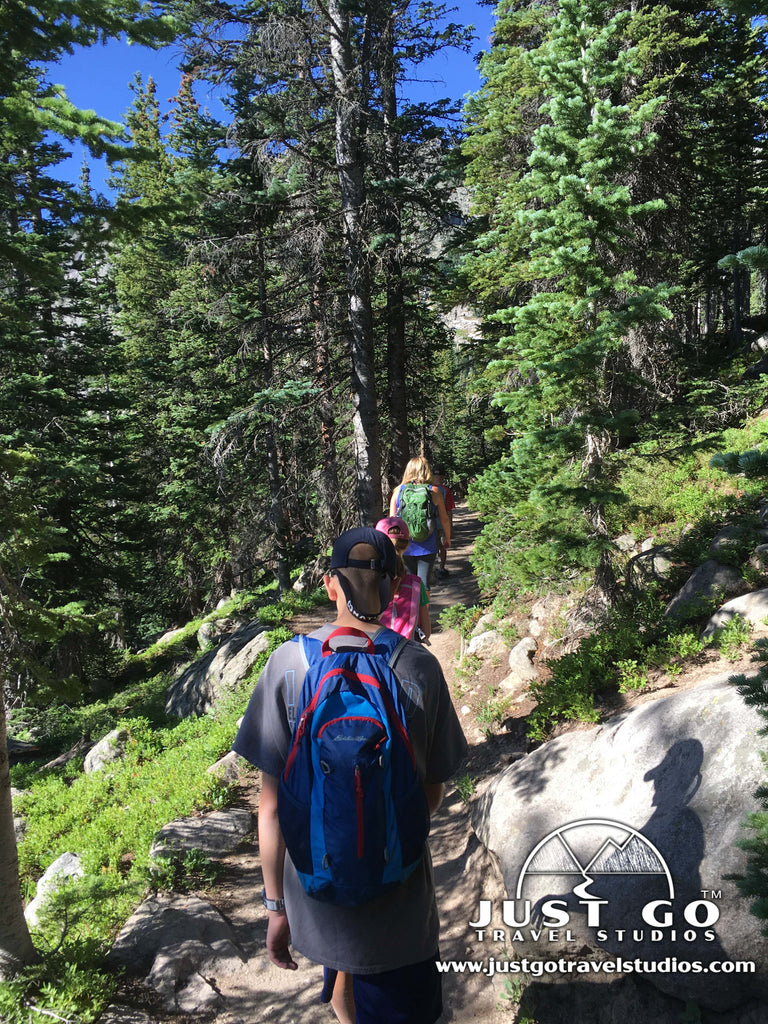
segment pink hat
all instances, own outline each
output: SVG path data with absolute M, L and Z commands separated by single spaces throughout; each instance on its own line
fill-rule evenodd
M 397 516 L 389 516 L 378 521 L 375 527 L 376 530 L 385 534 L 394 541 L 399 539 L 409 541 L 410 537 L 408 526 L 403 519 Z

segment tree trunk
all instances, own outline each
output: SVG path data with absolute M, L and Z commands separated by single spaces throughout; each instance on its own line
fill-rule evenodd
M 5 980 L 36 958 L 26 921 L 21 896 L 17 852 L 13 820 L 3 685 L 0 680 L 0 980 Z
M 335 152 L 340 191 L 344 236 L 351 352 L 351 389 L 357 504 L 361 525 L 372 525 L 380 517 L 383 506 L 377 432 L 378 418 L 369 271 L 364 245 L 363 209 L 366 198 L 360 137 L 361 90 L 355 88 L 356 71 L 351 51 L 349 9 L 339 0 L 331 0 L 327 7 L 330 24 L 330 52 L 334 84 Z
M 409 446 L 405 370 L 406 353 L 404 288 L 402 262 L 402 229 L 400 204 L 388 189 L 383 199 L 382 226 L 387 239 L 385 261 L 387 315 L 387 354 L 389 423 L 387 479 L 391 489 L 400 481 L 409 457 Z M 385 141 L 385 177 L 390 183 L 400 178 L 399 139 L 396 127 L 397 104 L 394 45 L 394 12 L 391 5 L 387 5 L 387 11 L 379 42 L 381 61 L 380 69 Z
M 316 379 L 320 394 L 318 409 L 321 449 L 320 481 L 318 485 L 320 542 L 321 548 L 330 545 L 342 531 L 341 501 L 335 440 L 335 421 L 332 389 L 331 364 L 328 333 L 323 318 L 319 283 L 315 281 L 313 301 L 315 324 Z
M 282 498 L 283 490 L 275 428 L 274 418 L 270 418 L 265 430 L 265 447 L 270 496 L 269 522 L 276 551 L 276 570 L 279 592 L 282 596 L 290 590 L 290 571 L 288 557 L 288 533 Z M 264 384 L 267 389 L 272 382 L 273 368 L 270 321 L 266 288 L 266 273 L 263 241 L 259 227 L 258 246 L 258 288 L 261 325 L 264 332 L 262 343 L 264 362 Z

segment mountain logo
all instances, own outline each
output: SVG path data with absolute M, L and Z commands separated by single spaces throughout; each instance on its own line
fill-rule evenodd
M 591 898 L 586 890 L 598 875 L 647 875 L 658 876 L 666 881 L 670 900 L 674 899 L 674 884 L 671 873 L 661 853 L 642 833 L 630 826 L 610 819 L 590 818 L 564 824 L 548 834 L 533 849 L 523 865 L 518 877 L 515 899 L 521 900 L 526 878 L 533 875 L 579 876 L 584 880 L 573 888 L 575 895 Z

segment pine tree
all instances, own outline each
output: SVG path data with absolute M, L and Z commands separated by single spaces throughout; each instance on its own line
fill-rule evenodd
M 748 854 L 745 873 L 736 879 L 741 894 L 752 899 L 750 912 L 762 922 L 762 935 L 768 935 L 768 785 L 762 785 L 755 794 L 763 808 L 747 816 L 745 827 L 750 834 L 737 843 Z M 747 705 L 755 708 L 762 718 L 768 718 L 768 706 L 766 700 L 766 685 L 768 681 L 768 644 L 764 638 L 755 642 L 756 658 L 759 663 L 759 670 L 749 676 L 742 675 L 732 677 L 730 681 L 735 685 Z M 761 735 L 768 733 L 768 725 L 760 730 Z
M 607 591 L 612 583 L 606 545 L 605 504 L 614 498 L 604 472 L 605 462 L 626 429 L 636 420 L 625 354 L 628 339 L 636 326 L 665 320 L 671 289 L 666 283 L 640 284 L 633 264 L 634 226 L 664 205 L 660 197 L 638 202 L 632 192 L 632 173 L 641 155 L 656 143 L 651 126 L 663 99 L 627 96 L 626 85 L 643 71 L 638 48 L 626 45 L 630 11 L 614 13 L 611 5 L 601 0 L 564 0 L 548 26 L 542 44 L 523 58 L 533 69 L 523 77 L 537 83 L 545 100 L 540 112 L 545 120 L 532 134 L 526 169 L 517 181 L 513 173 L 502 215 L 514 223 L 510 231 L 520 255 L 504 272 L 503 285 L 518 301 L 491 317 L 508 332 L 500 339 L 498 368 L 512 383 L 495 400 L 508 414 L 508 429 L 517 435 L 509 465 L 519 474 L 521 459 L 537 463 L 536 502 L 525 504 L 526 520 L 514 543 L 523 548 L 522 531 L 536 547 L 536 533 L 549 536 L 560 531 L 571 541 L 572 524 L 586 516 L 591 540 L 583 552 L 601 568 L 600 586 Z M 494 262 L 493 234 L 479 240 L 478 249 Z
M 126 31 L 133 40 L 151 44 L 172 37 L 172 24 L 132 0 L 119 0 L 98 4 L 44 0 L 33 6 L 19 0 L 10 0 L 0 8 L 0 115 L 4 127 L 0 144 L 0 268 L 0 322 L 3 334 L 4 372 L 0 387 L 0 514 L 3 540 L 0 546 L 0 671 L 4 689 L 0 719 L 0 830 L 3 853 L 0 863 L 3 921 L 0 931 L 0 977 L 8 976 L 34 956 L 21 904 L 10 797 L 4 709 L 8 688 L 56 685 L 66 674 L 73 650 L 94 627 L 99 610 L 85 610 L 83 601 L 69 599 L 76 582 L 58 570 L 70 558 L 85 527 L 79 484 L 91 474 L 92 460 L 83 465 L 84 382 L 77 379 L 87 349 L 92 355 L 96 342 L 81 335 L 81 323 L 67 306 L 76 255 L 76 217 L 84 198 L 51 175 L 64 150 L 50 135 L 81 140 L 94 155 L 119 153 L 120 127 L 72 105 L 60 88 L 48 84 L 43 67 L 77 44 L 90 45 Z
M 321 347 L 312 362 L 324 372 L 315 378 L 323 460 L 317 471 L 327 503 L 338 485 L 342 507 L 354 508 L 362 519 L 372 521 L 381 514 L 379 448 L 389 451 L 386 472 L 391 482 L 401 473 L 409 448 L 418 437 L 411 414 L 424 408 L 423 386 L 408 386 L 411 354 L 422 342 L 421 320 L 431 312 L 434 336 L 439 313 L 424 307 L 424 295 L 430 284 L 430 244 L 444 225 L 450 183 L 443 169 L 442 136 L 435 117 L 446 114 L 445 106 L 398 105 L 396 97 L 407 71 L 436 48 L 465 38 L 452 24 L 437 32 L 435 25 L 444 9 L 423 4 L 418 11 L 381 2 L 337 11 L 338 18 L 314 4 L 252 4 L 246 12 L 220 4 L 214 12 L 222 18 L 207 29 L 197 26 L 189 47 L 188 63 L 209 79 L 231 81 L 233 121 L 229 139 L 257 165 L 266 193 L 279 191 L 285 205 L 280 216 L 284 231 L 290 222 L 296 243 L 291 265 L 304 327 L 299 343 L 309 355 L 315 343 Z M 211 41 L 221 36 L 225 20 L 239 28 L 240 42 L 223 50 Z M 350 444 L 354 465 L 354 494 L 349 495 L 343 461 Z M 337 376 L 343 357 L 349 359 L 351 388 Z M 340 517 L 331 509 L 323 519 L 338 525 Z M 340 297 L 346 296 L 347 312 L 339 314 Z M 279 229 L 271 235 L 273 245 L 281 245 Z M 337 401 L 343 388 L 352 400 Z M 279 303 L 271 312 L 279 320 Z

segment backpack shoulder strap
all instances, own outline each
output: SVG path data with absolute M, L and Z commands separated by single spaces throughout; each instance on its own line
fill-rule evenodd
M 299 635 L 297 638 L 299 643 L 302 659 L 304 663 L 305 671 L 308 670 L 312 661 L 317 660 L 317 654 L 319 641 L 315 640 L 304 635 Z
M 394 671 L 394 667 L 404 648 L 409 641 L 408 637 L 401 637 L 387 662 L 388 666 Z
M 405 645 L 409 642 L 408 638 L 390 629 L 386 629 L 383 635 L 377 636 L 376 641 L 376 645 L 379 649 L 380 655 L 386 657 L 388 667 L 394 669 L 395 663 L 399 658 Z

